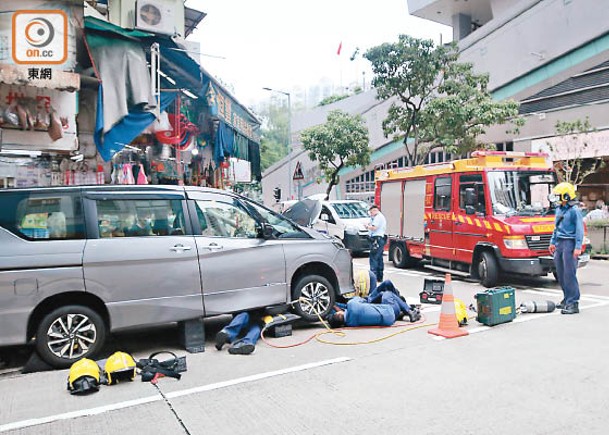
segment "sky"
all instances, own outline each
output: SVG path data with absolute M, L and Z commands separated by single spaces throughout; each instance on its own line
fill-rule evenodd
M 188 40 L 200 41 L 202 66 L 215 77 L 232 87 L 232 91 L 239 101 L 249 106 L 269 98 L 270 93 L 261 88 L 266 87 L 292 93 L 297 87 L 304 88 L 326 81 L 338 86 L 348 86 L 353 83 L 369 85 L 372 75 L 368 62 L 360 55 L 368 49 L 386 42 L 396 42 L 400 33 L 441 42 L 452 40 L 452 28 L 408 15 L 407 0 L 310 0 L 304 1 L 280 0 L 186 0 L 186 6 L 208 13 Z M 360 53 L 352 62 L 350 59 L 357 47 Z M 341 55 L 336 54 L 342 41 Z

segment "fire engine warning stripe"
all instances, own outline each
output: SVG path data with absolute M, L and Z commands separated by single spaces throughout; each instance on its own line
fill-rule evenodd
M 0 426 L 0 432 L 4 432 L 60 421 L 102 414 L 113 411 L 142 405 L 164 400 L 163 396 L 159 394 L 127 401 L 120 402 L 98 407 L 85 409 L 33 419 L 19 421 L 6 424 Z M 353 359 L 345 356 L 337 358 L 310 363 L 279 370 L 252 375 L 184 390 L 176 391 L 165 394 L 168 399 L 224 388 L 240 384 L 252 382 L 264 379 L 307 370 L 328 365 L 346 362 Z

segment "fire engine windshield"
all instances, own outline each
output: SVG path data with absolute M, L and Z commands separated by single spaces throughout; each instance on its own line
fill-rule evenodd
M 551 172 L 533 171 L 496 171 L 487 173 L 493 211 L 493 214 L 500 215 L 536 215 L 550 211 L 552 205 L 547 198 L 556 183 L 556 179 L 555 174 Z

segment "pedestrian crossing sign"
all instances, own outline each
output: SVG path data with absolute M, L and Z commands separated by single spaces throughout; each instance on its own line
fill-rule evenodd
M 293 180 L 304 180 L 304 176 L 302 170 L 301 163 L 299 162 L 297 162 L 295 170 L 293 176 Z

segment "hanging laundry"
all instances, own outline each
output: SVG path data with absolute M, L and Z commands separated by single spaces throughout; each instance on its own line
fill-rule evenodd
M 135 184 L 135 180 L 133 176 L 132 168 L 132 164 L 124 164 L 123 167 L 123 175 L 124 179 L 122 184 L 126 184 L 131 185 Z
M 138 185 L 144 185 L 148 184 L 147 176 L 146 175 L 143 164 L 140 163 L 138 167 L 139 167 L 138 175 L 137 176 L 136 180 Z

